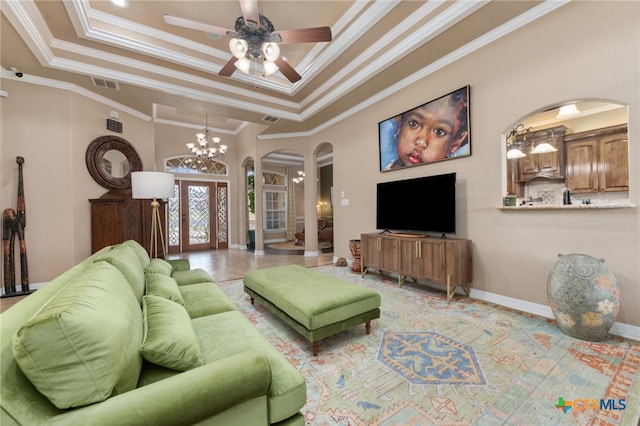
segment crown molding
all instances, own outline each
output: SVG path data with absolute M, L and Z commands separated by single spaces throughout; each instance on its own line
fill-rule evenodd
M 311 117 L 341 96 L 346 91 L 358 86 L 367 80 L 369 76 L 377 74 L 402 57 L 426 41 L 434 38 L 445 30 L 488 3 L 488 1 L 470 2 L 465 1 L 456 3 L 443 11 L 426 26 L 422 26 L 417 30 L 404 35 L 405 32 L 434 10 L 440 6 L 440 2 L 427 2 L 414 13 L 363 52 L 350 64 L 319 88 L 316 94 L 325 93 L 321 100 L 304 110 L 302 114 L 304 119 Z M 360 68 L 363 63 L 371 57 L 377 57 L 367 66 Z M 358 69 L 360 70 L 344 81 L 344 76 Z M 326 95 L 326 91 L 339 81 L 343 81 Z M 402 48 L 397 48 L 396 40 L 402 37 Z
M 518 29 L 563 6 L 572 0 L 544 0 L 546 1 L 489 32 L 468 43 L 455 51 L 430 64 L 421 70 L 379 92 L 357 105 L 308 131 L 276 134 L 259 135 L 257 139 L 264 140 L 310 137 L 334 125 L 360 111 L 407 87 L 452 63 Z
M 47 87 L 68 91 L 106 105 L 144 121 L 150 121 L 152 117 L 148 115 L 114 101 L 106 97 L 100 95 L 71 83 L 26 74 L 21 78 L 16 77 L 12 71 L 1 68 L 1 78 L 13 80 L 21 83 L 34 84 Z

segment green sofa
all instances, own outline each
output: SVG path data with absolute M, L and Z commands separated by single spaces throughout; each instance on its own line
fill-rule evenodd
M 190 268 L 189 261 L 150 259 L 145 249 L 132 240 L 100 250 L 0 315 L 0 425 L 177 425 L 200 424 L 233 425 L 305 425 L 300 409 L 306 402 L 306 383 L 301 374 L 270 344 L 203 270 Z

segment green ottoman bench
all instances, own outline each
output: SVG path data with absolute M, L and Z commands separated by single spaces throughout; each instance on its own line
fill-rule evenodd
M 366 333 L 370 334 L 372 320 L 380 317 L 380 295 L 374 291 L 332 276 L 297 265 L 287 265 L 248 272 L 244 276 L 244 290 L 251 298 L 252 305 L 256 300 L 274 314 L 287 323 L 311 342 L 314 356 L 318 354 L 318 341 L 359 324 L 366 323 Z

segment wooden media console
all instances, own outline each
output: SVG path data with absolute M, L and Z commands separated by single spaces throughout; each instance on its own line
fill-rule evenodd
M 391 234 L 370 233 L 361 235 L 361 272 L 363 277 L 371 267 L 381 272 L 392 272 L 398 274 L 398 282 L 401 287 L 407 277 L 412 278 L 417 283 L 420 279 L 446 285 L 448 303 L 453 296 L 457 287 L 461 287 L 468 297 L 472 278 L 471 240 L 459 239 L 446 239 L 410 234 Z

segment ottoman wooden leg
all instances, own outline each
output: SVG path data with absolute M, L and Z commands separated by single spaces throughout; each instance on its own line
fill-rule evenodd
M 252 305 L 254 305 L 254 301 L 255 301 L 253 297 L 250 297 L 251 306 Z
M 317 356 L 319 351 L 318 346 L 318 342 L 312 342 L 312 350 L 313 356 Z
M 369 335 L 371 332 L 371 320 L 370 320 L 365 323 L 366 330 L 366 334 Z

